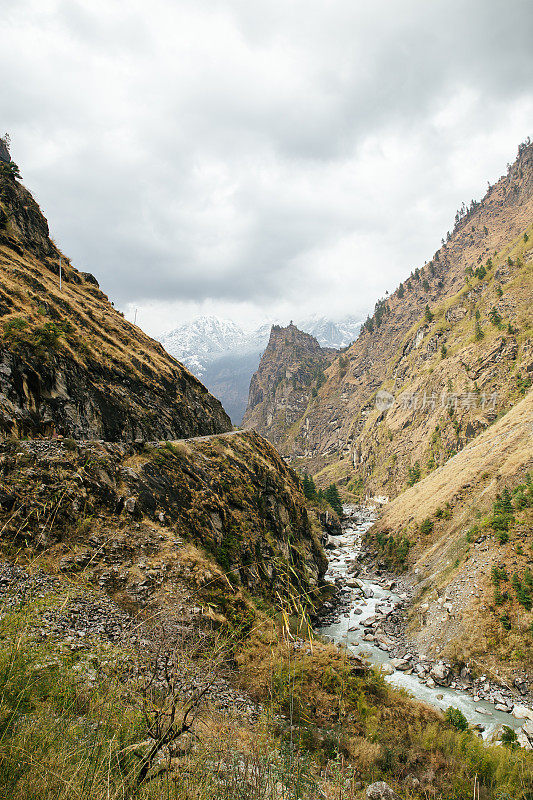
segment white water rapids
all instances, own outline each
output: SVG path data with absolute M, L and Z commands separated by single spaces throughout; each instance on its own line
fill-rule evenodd
M 434 707 L 444 710 L 450 706 L 460 709 L 470 724 L 484 726 L 483 738 L 487 738 L 498 725 L 503 724 L 518 730 L 525 721 L 516 719 L 510 714 L 496 710 L 492 703 L 481 700 L 475 701 L 467 692 L 438 685 L 432 688 L 422 683 L 417 674 L 396 670 L 385 678 L 390 684 L 407 690 L 410 695 Z M 320 628 L 321 635 L 339 644 L 343 644 L 373 665 L 391 664 L 389 654 L 373 644 L 363 640 L 364 628 L 359 622 L 373 615 L 377 606 L 386 603 L 396 603 L 400 598 L 393 592 L 359 574 L 356 581 L 363 590 L 371 590 L 373 596 L 367 598 L 359 594 L 351 600 L 349 613 L 343 613 L 340 621 Z M 337 547 L 328 552 L 330 560 L 326 577 L 330 580 L 341 578 L 344 586 L 350 577 L 349 567 L 358 557 L 363 536 L 375 520 L 367 513 L 359 520 L 350 517 L 343 527 L 343 535 L 329 538 Z

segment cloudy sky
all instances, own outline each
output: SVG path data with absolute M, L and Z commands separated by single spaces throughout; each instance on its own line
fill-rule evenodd
M 375 301 L 435 252 L 462 202 L 481 197 L 515 157 L 518 143 L 533 133 L 533 4 L 527 0 L 139 0 L 0 0 L 0 125 L 12 136 L 12 155 L 47 216 L 53 236 L 77 267 L 93 272 L 114 301 L 154 336 L 200 313 L 216 313 L 250 325 L 268 318 L 285 320 L 314 313 L 337 317 L 347 314 L 364 315 Z

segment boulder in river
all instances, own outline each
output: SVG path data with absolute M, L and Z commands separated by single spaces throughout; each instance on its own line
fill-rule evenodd
M 514 717 L 518 719 L 522 719 L 533 720 L 533 710 L 523 705 L 515 704 L 513 707 L 511 712 Z
M 510 707 L 505 703 L 496 703 L 494 708 L 498 711 L 502 712 L 507 713 L 510 711 Z
M 392 658 L 391 663 L 394 668 L 400 671 L 408 670 L 411 666 L 410 662 L 406 659 L 402 658 Z
M 430 676 L 438 685 L 445 686 L 449 685 L 451 681 L 452 675 L 450 667 L 442 660 L 434 664 L 430 671 Z

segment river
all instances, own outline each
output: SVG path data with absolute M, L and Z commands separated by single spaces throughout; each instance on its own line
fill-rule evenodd
M 365 578 L 363 570 L 354 581 L 349 569 L 360 553 L 362 539 L 375 520 L 372 510 L 364 509 L 358 514 L 349 517 L 344 521 L 342 535 L 329 537 L 329 545 L 335 549 L 328 549 L 329 563 L 327 578 L 345 586 L 357 583 L 352 589 L 349 608 L 336 615 L 336 621 L 319 629 L 320 635 L 339 644 L 343 644 L 371 664 L 395 670 L 384 678 L 393 686 L 405 689 L 410 695 L 443 711 L 450 706 L 460 709 L 470 724 L 483 727 L 482 737 L 487 739 L 499 725 L 503 724 L 517 730 L 524 724 L 524 719 L 515 719 L 511 714 L 496 710 L 492 703 L 481 700 L 475 700 L 467 692 L 440 685 L 433 687 L 426 685 L 415 672 L 406 673 L 393 667 L 389 653 L 364 638 L 366 628 L 359 623 L 375 614 L 377 606 L 386 611 L 392 606 L 396 607 L 406 599 L 371 578 Z M 353 510 L 348 508 L 348 512 L 354 514 Z

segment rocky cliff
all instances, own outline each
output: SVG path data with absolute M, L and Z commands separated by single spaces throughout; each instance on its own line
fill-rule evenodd
M 172 439 L 231 430 L 231 424 L 221 405 L 185 368 L 166 353 L 160 344 L 152 340 L 115 310 L 93 276 L 75 269 L 50 238 L 47 222 L 31 195 L 15 178 L 6 162 L 0 162 L 0 437 L 62 434 L 80 438 L 98 438 L 112 441 L 137 438 Z M 60 260 L 62 264 L 61 288 L 59 284 Z
M 267 347 L 261 358 L 259 366 L 250 383 L 248 406 L 243 421 L 243 427 L 256 429 L 276 445 L 281 444 L 285 452 L 290 448 L 290 443 L 297 432 L 294 427 L 300 423 L 312 399 L 316 397 L 325 379 L 324 371 L 334 358 L 336 351 L 322 347 L 314 337 L 298 329 L 291 323 L 288 327 L 273 326 Z
M 83 572 L 86 578 L 129 607 L 152 606 L 170 613 L 179 595 L 184 609 L 203 604 L 203 615 L 219 614 L 219 621 L 247 608 L 242 591 L 271 600 L 279 606 L 293 589 L 296 596 L 318 601 L 327 563 L 320 540 L 320 527 L 309 518 L 298 478 L 267 442 L 252 432 L 210 437 L 206 440 L 160 444 L 41 441 L 7 442 L 0 446 L 0 516 L 3 533 L 3 555 L 9 557 L 15 550 L 65 573 Z
M 459 211 L 454 229 L 430 261 L 414 271 L 392 295 L 380 300 L 357 341 L 325 369 L 326 381 L 317 393 L 291 409 L 290 423 L 283 432 L 278 420 L 283 411 L 283 395 L 270 404 L 268 417 L 263 416 L 257 429 L 272 440 L 295 463 L 316 474 L 319 485 L 341 480 L 352 489 L 395 495 L 412 482 L 442 464 L 522 397 L 532 383 L 533 363 L 531 304 L 533 256 L 533 144 L 521 145 L 516 161 L 481 201 Z M 253 412 L 261 386 L 258 376 L 253 381 L 247 420 L 258 418 Z M 299 369 L 296 356 L 292 369 Z

